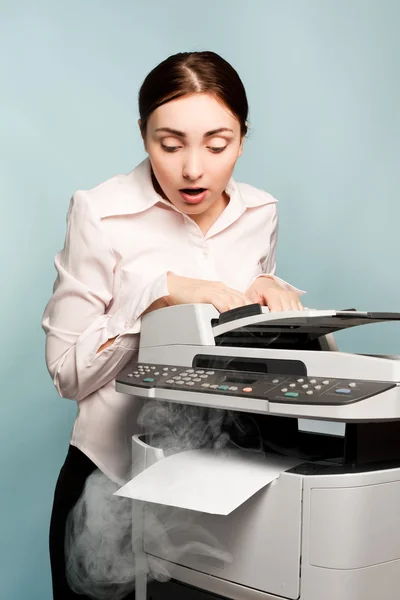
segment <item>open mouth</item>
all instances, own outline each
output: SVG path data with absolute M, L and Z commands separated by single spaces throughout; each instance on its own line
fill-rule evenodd
M 206 191 L 206 188 L 184 188 L 179 191 L 190 196 L 195 196 L 201 194 Z
M 205 199 L 208 190 L 205 188 L 198 187 L 200 188 L 184 188 L 179 190 L 181 196 L 184 201 L 191 204 L 196 204 L 201 202 Z

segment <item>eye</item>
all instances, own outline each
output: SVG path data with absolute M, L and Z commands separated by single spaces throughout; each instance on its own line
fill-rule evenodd
M 228 146 L 218 147 L 212 147 L 208 146 L 208 149 L 212 151 L 211 152 L 215 153 L 219 153 L 223 152 L 226 148 Z
M 207 148 L 211 153 L 217 154 L 223 152 L 229 144 L 229 143 L 224 137 L 218 136 L 214 136 L 214 138 L 210 139 Z
M 167 152 L 172 153 L 177 151 L 182 146 L 169 146 L 162 144 L 161 145 L 162 149 Z

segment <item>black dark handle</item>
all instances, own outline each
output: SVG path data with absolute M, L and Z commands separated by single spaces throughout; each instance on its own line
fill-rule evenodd
M 260 304 L 253 304 L 240 307 L 226 311 L 220 314 L 218 323 L 221 325 L 229 322 L 248 317 L 261 314 L 262 312 L 262 308 Z

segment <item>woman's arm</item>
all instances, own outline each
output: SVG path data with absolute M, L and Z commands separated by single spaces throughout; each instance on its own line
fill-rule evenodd
M 57 277 L 51 298 L 44 311 L 42 326 L 46 334 L 46 363 L 60 397 L 81 400 L 113 379 L 138 347 L 141 315 L 158 299 L 168 294 L 166 273 L 161 275 L 157 279 L 141 289 L 132 290 L 132 300 L 111 314 L 108 310 L 113 299 L 113 274 L 116 263 L 116 257 L 107 239 L 99 217 L 93 212 L 85 192 L 77 192 L 72 199 L 67 218 L 67 227 L 64 248 L 55 258 Z

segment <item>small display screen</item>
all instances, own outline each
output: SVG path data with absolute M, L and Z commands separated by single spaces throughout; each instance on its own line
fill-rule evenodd
M 229 374 L 230 375 L 226 378 L 226 382 L 229 383 L 250 384 L 254 384 L 257 380 L 257 378 L 251 377 L 241 376 L 237 376 Z

